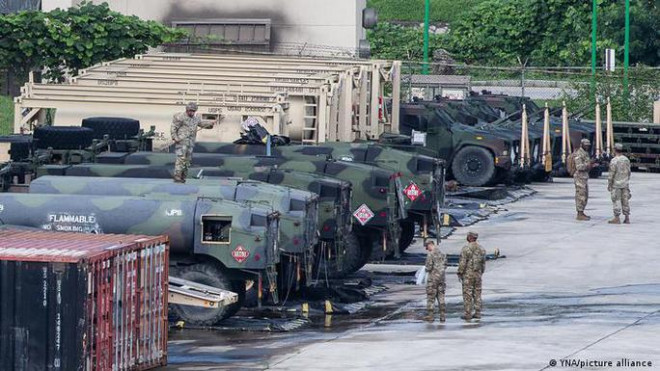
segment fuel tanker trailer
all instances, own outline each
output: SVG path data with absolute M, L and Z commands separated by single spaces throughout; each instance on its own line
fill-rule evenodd
M 279 214 L 271 208 L 259 205 L 238 203 L 222 199 L 201 197 L 163 199 L 138 197 L 35 194 L 23 194 L 1 193 L 0 198 L 0 219 L 6 224 L 66 232 L 156 235 L 168 235 L 170 239 L 170 275 L 194 282 L 239 293 L 239 301 L 231 306 L 210 309 L 174 304 L 171 309 L 184 321 L 201 325 L 212 325 L 235 314 L 241 306 L 244 298 L 246 280 L 253 280 L 259 285 L 268 285 L 273 301 L 278 302 L 277 279 L 276 267 L 280 260 L 278 239 L 279 231 Z
M 233 179 L 225 179 L 193 180 L 187 184 L 175 184 L 170 180 L 160 179 L 112 178 L 45 176 L 36 179 L 30 184 L 29 193 L 44 194 L 69 194 L 111 196 L 143 196 L 155 198 L 182 197 L 206 197 L 224 199 L 242 203 L 265 204 L 280 213 L 280 236 L 279 243 L 282 255 L 279 272 L 280 289 L 298 288 L 301 280 L 310 285 L 314 276 L 313 270 L 318 242 L 318 196 L 311 192 L 249 180 Z
M 401 173 L 401 182 L 404 187 L 405 207 L 408 212 L 408 216 L 401 224 L 401 235 L 400 244 L 401 250 L 405 250 L 412 242 L 415 230 L 415 222 L 419 225 L 423 235 L 426 237 L 429 224 L 433 223 L 437 230 L 440 226 L 440 214 L 444 205 L 444 185 L 445 165 L 443 160 L 414 153 L 398 150 L 384 145 L 367 142 L 346 143 L 342 142 L 328 142 L 318 145 L 287 145 L 272 147 L 271 152 L 274 157 L 302 160 L 311 158 L 318 159 L 332 159 L 341 161 L 363 163 L 377 166 L 381 168 L 390 169 Z M 211 142 L 197 142 L 194 148 L 195 156 L 203 154 L 265 155 L 268 148 L 262 144 L 242 144 Z
M 318 195 L 319 205 L 319 239 L 320 251 L 318 268 L 324 277 L 341 278 L 360 269 L 363 265 L 360 246 L 356 232 L 352 230 L 351 200 L 352 196 L 352 185 L 348 182 L 322 175 L 268 167 L 242 168 L 235 170 L 226 169 L 210 169 L 211 177 L 200 171 L 195 171 L 195 175 L 201 179 L 245 178 L 275 185 L 285 186 L 312 192 Z M 157 179 L 166 178 L 171 179 L 173 168 L 141 165 L 122 166 L 103 163 L 99 164 L 65 165 L 47 165 L 37 168 L 37 176 L 53 175 L 62 176 L 148 178 Z M 99 155 L 98 159 L 102 161 L 107 157 L 117 160 L 114 153 Z M 187 184 L 197 184 L 195 179 L 188 179 Z
M 360 264 L 363 265 L 369 258 L 376 259 L 399 254 L 399 240 L 401 233 L 401 222 L 407 218 L 404 200 L 403 189 L 398 172 L 367 164 L 317 159 L 294 160 L 276 157 L 258 156 L 242 156 L 207 154 L 198 154 L 193 157 L 193 166 L 188 173 L 192 175 L 201 173 L 210 176 L 223 176 L 229 171 L 244 178 L 243 172 L 251 172 L 270 169 L 281 169 L 323 175 L 350 182 L 352 186 L 351 210 L 354 220 L 353 228 L 360 242 L 361 252 Z M 149 172 L 149 177 L 165 177 L 168 169 L 173 168 L 174 158 L 173 154 L 163 153 L 142 152 L 125 155 L 122 160 L 124 166 L 106 165 L 84 164 L 76 167 L 77 171 L 70 171 L 86 176 L 97 173 L 103 176 L 143 176 Z M 139 168 L 130 166 L 143 165 Z

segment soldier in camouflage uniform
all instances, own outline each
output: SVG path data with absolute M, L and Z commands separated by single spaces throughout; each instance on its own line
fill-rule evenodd
M 186 112 L 174 115 L 171 130 L 171 137 L 175 145 L 175 153 L 177 157 L 175 162 L 174 181 L 180 183 L 185 183 L 188 169 L 190 165 L 198 127 L 208 129 L 213 128 L 213 123 L 204 123 L 196 113 L 198 108 L 196 103 L 191 102 L 186 105 Z
M 588 200 L 588 186 L 589 174 L 592 168 L 596 166 L 596 164 L 591 162 L 589 152 L 591 145 L 590 141 L 587 139 L 581 139 L 581 148 L 577 150 L 574 155 L 575 167 L 575 171 L 573 175 L 576 192 L 575 196 L 577 215 L 576 219 L 582 221 L 587 221 L 592 219 L 584 213 Z
M 621 224 L 620 215 L 622 211 L 625 217 L 623 224 L 630 224 L 630 211 L 629 200 L 631 197 L 629 186 L 629 182 L 631 174 L 630 160 L 623 154 L 623 147 L 621 143 L 617 143 L 614 147 L 615 157 L 610 161 L 608 179 L 608 191 L 610 191 L 614 208 L 614 218 L 607 222 L 611 224 Z
M 462 284 L 462 289 L 464 304 L 464 315 L 460 317 L 468 322 L 473 318 L 477 319 L 481 318 L 482 302 L 481 298 L 482 288 L 482 275 L 485 270 L 485 258 L 486 252 L 477 242 L 478 234 L 473 232 L 469 232 L 467 238 L 468 244 L 464 246 L 461 252 L 457 274 Z
M 438 301 L 440 322 L 445 322 L 446 318 L 445 291 L 446 287 L 445 274 L 447 263 L 446 257 L 432 241 L 429 241 L 424 244 L 428 253 L 426 260 L 425 267 L 427 275 L 426 294 L 427 292 L 427 313 L 426 320 L 432 322 L 434 318 L 434 306 L 436 301 Z

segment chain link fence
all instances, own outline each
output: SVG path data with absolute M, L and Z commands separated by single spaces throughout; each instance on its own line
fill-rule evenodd
M 540 105 L 560 106 L 564 100 L 570 110 L 578 110 L 588 105 L 594 105 L 594 97 L 604 104 L 609 96 L 612 103 L 613 119 L 617 121 L 653 122 L 653 103 L 660 98 L 660 68 L 630 67 L 628 75 L 627 91 L 622 68 L 610 73 L 599 68 L 593 78 L 590 67 L 534 67 L 514 66 L 506 67 L 474 66 L 440 63 L 429 64 L 404 62 L 402 68 L 402 100 L 409 101 L 415 99 L 428 100 L 439 96 L 447 98 L 461 99 L 468 95 L 481 94 L 485 92 L 530 98 Z M 595 110 L 588 110 L 584 117 L 592 120 L 595 115 Z M 419 76 L 428 71 L 429 76 Z

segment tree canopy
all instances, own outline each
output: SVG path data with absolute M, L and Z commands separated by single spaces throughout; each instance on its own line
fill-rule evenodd
M 49 12 L 27 11 L 0 16 L 0 67 L 10 69 L 25 76 L 30 71 L 40 70 L 45 67 L 44 75 L 53 80 L 59 80 L 68 71 L 75 74 L 79 69 L 102 62 L 145 52 L 149 47 L 153 47 L 182 38 L 186 33 L 165 26 L 157 22 L 142 20 L 134 16 L 128 16 L 110 10 L 107 4 L 95 5 L 89 2 L 84 2 L 78 6 L 65 10 L 57 9 Z
M 557 66 L 589 64 L 591 56 L 591 30 L 592 2 L 583 0 L 487 0 L 472 9 L 451 26 L 448 48 L 459 58 L 469 63 L 497 65 L 518 64 L 518 58 L 529 61 L 531 65 Z M 630 64 L 658 65 L 660 61 L 660 5 L 654 0 L 631 1 Z M 602 59 L 603 49 L 615 47 L 618 57 L 623 57 L 625 12 L 623 2 L 614 0 L 599 0 L 597 37 L 598 59 Z

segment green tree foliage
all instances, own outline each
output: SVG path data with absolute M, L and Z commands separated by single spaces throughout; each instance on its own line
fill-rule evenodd
M 469 63 L 497 65 L 510 65 L 519 63 L 517 58 L 528 59 L 530 65 L 545 66 L 585 65 L 590 63 L 591 53 L 591 26 L 592 6 L 591 1 L 579 0 L 487 0 L 472 9 L 451 26 L 449 48 L 455 55 Z M 630 60 L 632 64 L 639 63 L 654 65 L 660 64 L 660 10 L 657 1 L 649 0 L 631 1 L 631 41 Z M 624 29 L 624 8 L 622 0 L 599 0 L 599 13 L 597 39 L 600 60 L 605 48 L 616 48 L 619 56 L 623 57 Z
M 145 21 L 133 16 L 126 16 L 110 10 L 106 2 L 98 6 L 88 2 L 84 2 L 77 7 L 73 7 L 66 10 L 57 9 L 47 13 L 35 11 L 29 11 L 0 16 L 0 67 L 4 67 L 24 76 L 31 71 L 37 71 L 44 69 L 44 76 L 52 80 L 61 80 L 65 72 L 75 74 L 80 69 L 102 62 L 145 52 L 148 48 L 177 40 L 185 36 L 184 32 L 172 29 L 154 21 Z
M 405 27 L 385 22 L 379 22 L 377 26 L 373 30 L 369 30 L 368 35 L 369 41 L 371 42 L 372 54 L 375 58 L 385 59 L 408 60 L 412 60 L 416 61 L 423 60 L 423 28 Z M 441 47 L 444 43 L 444 39 L 442 35 L 431 34 L 429 42 L 430 55 L 433 55 L 433 51 Z
M 425 0 L 368 0 L 367 6 L 378 10 L 379 18 L 383 22 L 396 21 L 423 22 L 425 9 Z M 458 18 L 472 7 L 484 1 L 485 0 L 462 0 L 459 2 L 455 0 L 430 0 L 431 11 L 430 18 L 430 22 L 452 22 Z
M 612 73 L 599 73 L 597 77 L 596 90 L 596 96 L 602 106 L 602 117 L 605 118 L 605 109 L 604 104 L 609 96 L 612 106 L 613 121 L 651 122 L 654 102 L 660 94 L 660 87 L 657 83 L 660 79 L 660 71 L 645 67 L 634 67 L 629 70 L 629 96 L 624 95 L 622 81 L 622 72 Z M 586 82 L 574 82 L 571 87 L 575 90 L 574 94 L 565 94 L 563 98 L 567 101 L 569 111 L 576 110 L 592 103 L 590 84 Z M 592 114 L 587 117 L 595 118 Z

